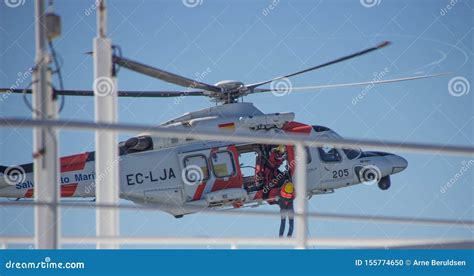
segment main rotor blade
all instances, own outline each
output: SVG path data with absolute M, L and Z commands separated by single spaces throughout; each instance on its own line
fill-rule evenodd
M 196 89 L 200 89 L 208 91 L 217 92 L 221 92 L 221 88 L 216 86 L 200 82 L 172 73 L 137 62 L 121 57 L 113 56 L 113 62 L 117 64 L 130 70 L 156 78 L 171 83 L 185 87 Z
M 118 96 L 121 97 L 171 97 L 194 96 L 206 96 L 205 91 L 118 91 Z M 94 96 L 94 92 L 91 90 L 55 90 L 57 95 L 72 96 Z M 31 94 L 33 90 L 29 89 L 18 89 L 0 88 L 0 93 L 22 93 Z
M 334 64 L 347 60 L 363 55 L 382 48 L 387 46 L 391 44 L 391 42 L 387 41 L 385 41 L 374 47 L 369 48 L 355 53 L 350 55 L 345 56 L 310 68 L 300 71 L 286 75 L 278 77 L 265 81 L 248 85 L 247 86 L 248 89 L 251 90 L 259 86 L 270 83 L 277 80 L 284 78 L 288 78 L 294 76 L 314 70 L 318 69 Z
M 447 75 L 451 73 L 446 72 L 444 73 L 440 73 L 428 75 L 410 77 L 382 80 L 348 83 L 336 84 L 320 85 L 316 86 L 294 87 L 289 88 L 285 90 L 258 88 L 253 91 L 255 93 L 272 92 L 293 91 L 315 90 L 322 89 L 339 88 L 359 86 L 370 85 L 375 85 L 380 84 L 400 82 L 414 80 L 429 78 Z M 248 93 L 252 95 L 252 92 Z

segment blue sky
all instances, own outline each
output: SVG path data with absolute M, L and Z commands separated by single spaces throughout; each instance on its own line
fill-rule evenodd
M 449 1 L 378 0 L 373 8 L 361 1 L 233 1 L 201 0 L 196 7 L 188 7 L 181 1 L 109 1 L 109 33 L 114 43 L 121 46 L 124 56 L 192 78 L 206 70 L 210 72 L 203 81 L 210 83 L 231 79 L 252 83 L 309 67 L 365 48 L 386 40 L 392 41 L 393 45 L 375 53 L 291 79 L 293 86 L 300 86 L 370 80 L 386 69 L 385 79 L 426 73 L 453 72 L 450 76 L 374 87 L 354 105 L 353 101 L 365 87 L 299 93 L 293 92 L 281 98 L 266 94 L 245 97 L 266 113 L 288 111 L 295 112 L 297 121 L 328 126 L 344 137 L 464 145 L 473 145 L 473 92 L 454 96 L 448 90 L 448 82 L 455 77 L 464 77 L 468 84 L 473 84 L 473 4 L 470 0 L 459 1 L 451 6 Z M 310 210 L 324 212 L 458 219 L 473 219 L 473 167 L 444 194 L 439 191 L 458 172 L 470 157 L 414 154 L 391 149 L 387 150 L 404 156 L 409 162 L 409 169 L 392 177 L 392 188 L 381 192 L 377 187 L 362 185 L 337 191 L 332 195 L 315 196 L 310 202 Z M 275 218 L 246 217 L 199 214 L 177 220 L 162 212 L 121 212 L 121 233 L 125 235 L 204 236 L 276 236 L 279 220 Z M 92 40 L 95 36 L 95 22 L 94 1 L 55 1 L 55 10 L 62 18 L 62 36 L 55 41 L 57 52 L 61 55 L 63 63 L 62 71 L 66 88 L 89 89 L 93 86 L 92 58 L 83 53 L 92 50 Z M 34 62 L 33 3 L 28 1 L 23 5 L 13 9 L 0 2 L 0 87 L 10 87 Z M 309 229 L 312 236 L 331 237 L 433 238 L 440 240 L 450 238 L 472 238 L 472 231 L 466 228 L 430 227 L 311 220 Z M 120 99 L 119 122 L 159 123 L 189 111 L 214 105 L 206 98 L 185 98 L 177 104 L 171 99 Z M 30 162 L 32 148 L 31 129 L 0 129 L 0 164 L 7 165 Z M 33 233 L 33 212 L 31 208 L 0 208 L 0 234 L 29 235 Z M 63 235 L 92 235 L 95 230 L 94 211 L 63 210 Z M 144 90 L 180 89 L 176 86 L 122 69 L 118 81 L 119 89 Z M 93 133 L 61 131 L 61 155 L 94 150 Z M 65 119 L 93 120 L 93 98 L 69 97 L 60 116 Z M 0 116 L 28 118 L 32 115 L 19 95 L 10 95 L 0 106 Z M 261 207 L 272 211 L 277 207 Z

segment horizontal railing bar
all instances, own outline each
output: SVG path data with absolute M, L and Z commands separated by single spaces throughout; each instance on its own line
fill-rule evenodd
M 318 140 L 307 136 L 294 134 L 272 134 L 271 136 L 258 133 L 224 133 L 221 131 L 191 131 L 154 126 L 118 123 L 100 123 L 80 121 L 60 120 L 41 120 L 10 118 L 0 118 L 0 127 L 19 127 L 23 128 L 40 127 L 45 127 L 75 130 L 103 130 L 135 133 L 146 132 L 160 137 L 173 138 L 189 138 L 201 140 L 243 142 L 243 143 L 250 142 L 266 144 L 291 144 L 300 143 L 306 146 L 314 147 L 323 146 L 329 144 L 339 147 L 351 147 L 356 146 L 377 149 L 387 149 L 425 153 L 442 153 L 456 155 L 474 155 L 474 146 L 461 146 L 421 143 L 410 143 L 391 141 L 386 141 L 347 139 L 318 138 Z
M 222 246 L 253 246 L 257 247 L 266 246 L 295 246 L 296 239 L 286 238 L 261 238 L 239 237 L 220 237 L 216 238 L 202 237 L 155 237 L 151 236 L 145 237 L 129 237 L 125 236 L 111 237 L 102 237 L 92 236 L 82 237 L 78 236 L 76 237 L 63 237 L 60 239 L 62 244 L 84 244 L 109 243 L 124 245 L 159 245 L 168 246 L 172 245 L 177 246 L 181 245 L 192 246 L 203 246 L 207 245 Z M 446 240 L 432 239 L 400 238 L 393 239 L 387 238 L 357 238 L 332 237 L 328 238 L 311 238 L 306 241 L 309 246 L 333 247 L 372 248 L 375 247 L 404 247 L 428 245 L 434 245 L 439 246 L 445 244 L 472 244 L 474 240 L 458 239 L 444 239 Z M 29 244 L 34 242 L 34 237 L 14 236 L 8 237 L 3 235 L 0 239 L 0 244 Z
M 446 226 L 453 226 L 470 227 L 474 226 L 474 221 L 470 220 L 452 220 L 428 218 L 391 217 L 389 216 L 374 216 L 347 214 L 320 213 L 312 212 L 308 212 L 306 215 L 310 218 L 316 219 L 316 218 L 328 220 L 345 220 L 367 222 L 367 221 L 383 223 L 407 223 L 419 225 Z M 270 211 L 247 211 L 243 209 L 220 209 L 194 208 L 183 208 L 184 211 L 189 211 L 200 212 L 208 214 L 223 215 L 229 215 L 268 216 L 279 217 L 281 213 Z M 135 210 L 139 209 L 142 211 L 159 211 L 158 207 L 143 205 L 124 205 L 96 204 L 95 202 L 73 203 L 66 203 L 62 202 L 57 204 L 62 207 L 90 209 L 95 208 L 117 208 L 121 210 Z M 53 206 L 56 204 L 42 202 L 28 201 L 30 202 L 12 201 L 0 202 L 0 206 L 23 207 L 32 207 L 36 205 L 43 206 Z M 295 212 L 295 216 L 302 215 Z M 162 204 L 160 207 L 167 207 Z

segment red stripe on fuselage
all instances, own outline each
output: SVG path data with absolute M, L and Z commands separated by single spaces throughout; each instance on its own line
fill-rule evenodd
M 204 183 L 199 184 L 196 189 L 195 193 L 193 197 L 193 200 L 197 200 L 201 199 L 201 197 L 203 193 L 206 186 L 206 182 L 202 182 Z
M 309 134 L 313 128 L 309 125 L 293 121 L 291 121 L 284 124 L 283 129 L 285 132 L 289 132 L 300 133 Z
M 67 184 L 61 185 L 61 197 L 72 197 L 77 189 L 78 183 L 70 183 L 72 184 Z M 24 197 L 27 198 L 32 198 L 34 195 L 34 189 L 28 189 L 25 194 Z
M 71 184 L 66 184 L 61 186 L 61 197 L 72 197 L 74 194 L 77 188 L 78 184 L 77 183 L 73 183 Z
M 29 198 L 33 197 L 34 193 L 34 189 L 28 189 L 25 194 L 24 196 L 25 198 Z
M 83 170 L 87 161 L 89 154 L 88 152 L 85 153 L 63 157 L 59 160 L 61 160 L 61 173 L 66 172 L 81 170 Z

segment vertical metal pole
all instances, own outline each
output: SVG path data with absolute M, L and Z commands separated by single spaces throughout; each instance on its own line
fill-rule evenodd
M 297 214 L 295 218 L 296 230 L 295 228 L 296 234 L 295 236 L 296 240 L 296 248 L 301 249 L 305 249 L 307 246 L 307 234 L 306 230 L 307 226 L 307 202 L 306 197 L 307 193 L 306 189 L 307 185 L 306 184 L 307 176 L 306 153 L 305 149 L 303 145 L 298 143 L 294 146 L 296 146 L 296 172 L 295 179 L 296 194 L 295 205 L 296 203 L 295 213 Z
M 55 249 L 59 247 L 60 226 L 59 219 L 59 208 L 57 204 L 59 201 L 60 191 L 57 131 L 46 127 L 38 127 L 33 129 L 34 149 L 34 195 L 35 201 L 52 204 L 48 206 L 35 206 L 35 246 L 39 249 Z M 55 99 L 53 97 L 52 89 L 50 84 L 51 78 L 51 73 L 48 67 L 50 60 L 46 45 L 47 35 L 45 20 L 45 4 L 43 0 L 36 0 L 35 5 L 35 22 L 36 66 L 33 76 L 33 119 L 57 119 L 58 113 Z
M 106 33 L 107 16 L 105 0 L 100 0 L 97 12 L 97 36 L 94 40 L 93 46 L 94 48 L 94 82 L 93 86 L 95 97 L 95 118 L 96 122 L 116 123 L 117 119 L 117 86 L 115 77 L 112 74 L 112 53 L 111 40 L 107 38 Z M 117 204 L 119 199 L 119 180 L 117 164 L 118 153 L 117 138 L 117 133 L 103 130 L 98 130 L 95 134 L 96 152 L 95 156 L 96 172 L 96 204 Z M 96 212 L 96 233 L 98 237 L 105 236 L 117 236 L 119 233 L 119 211 L 111 208 L 98 208 Z M 105 243 L 98 243 L 96 248 L 103 249 L 111 249 L 118 248 L 117 244 Z

